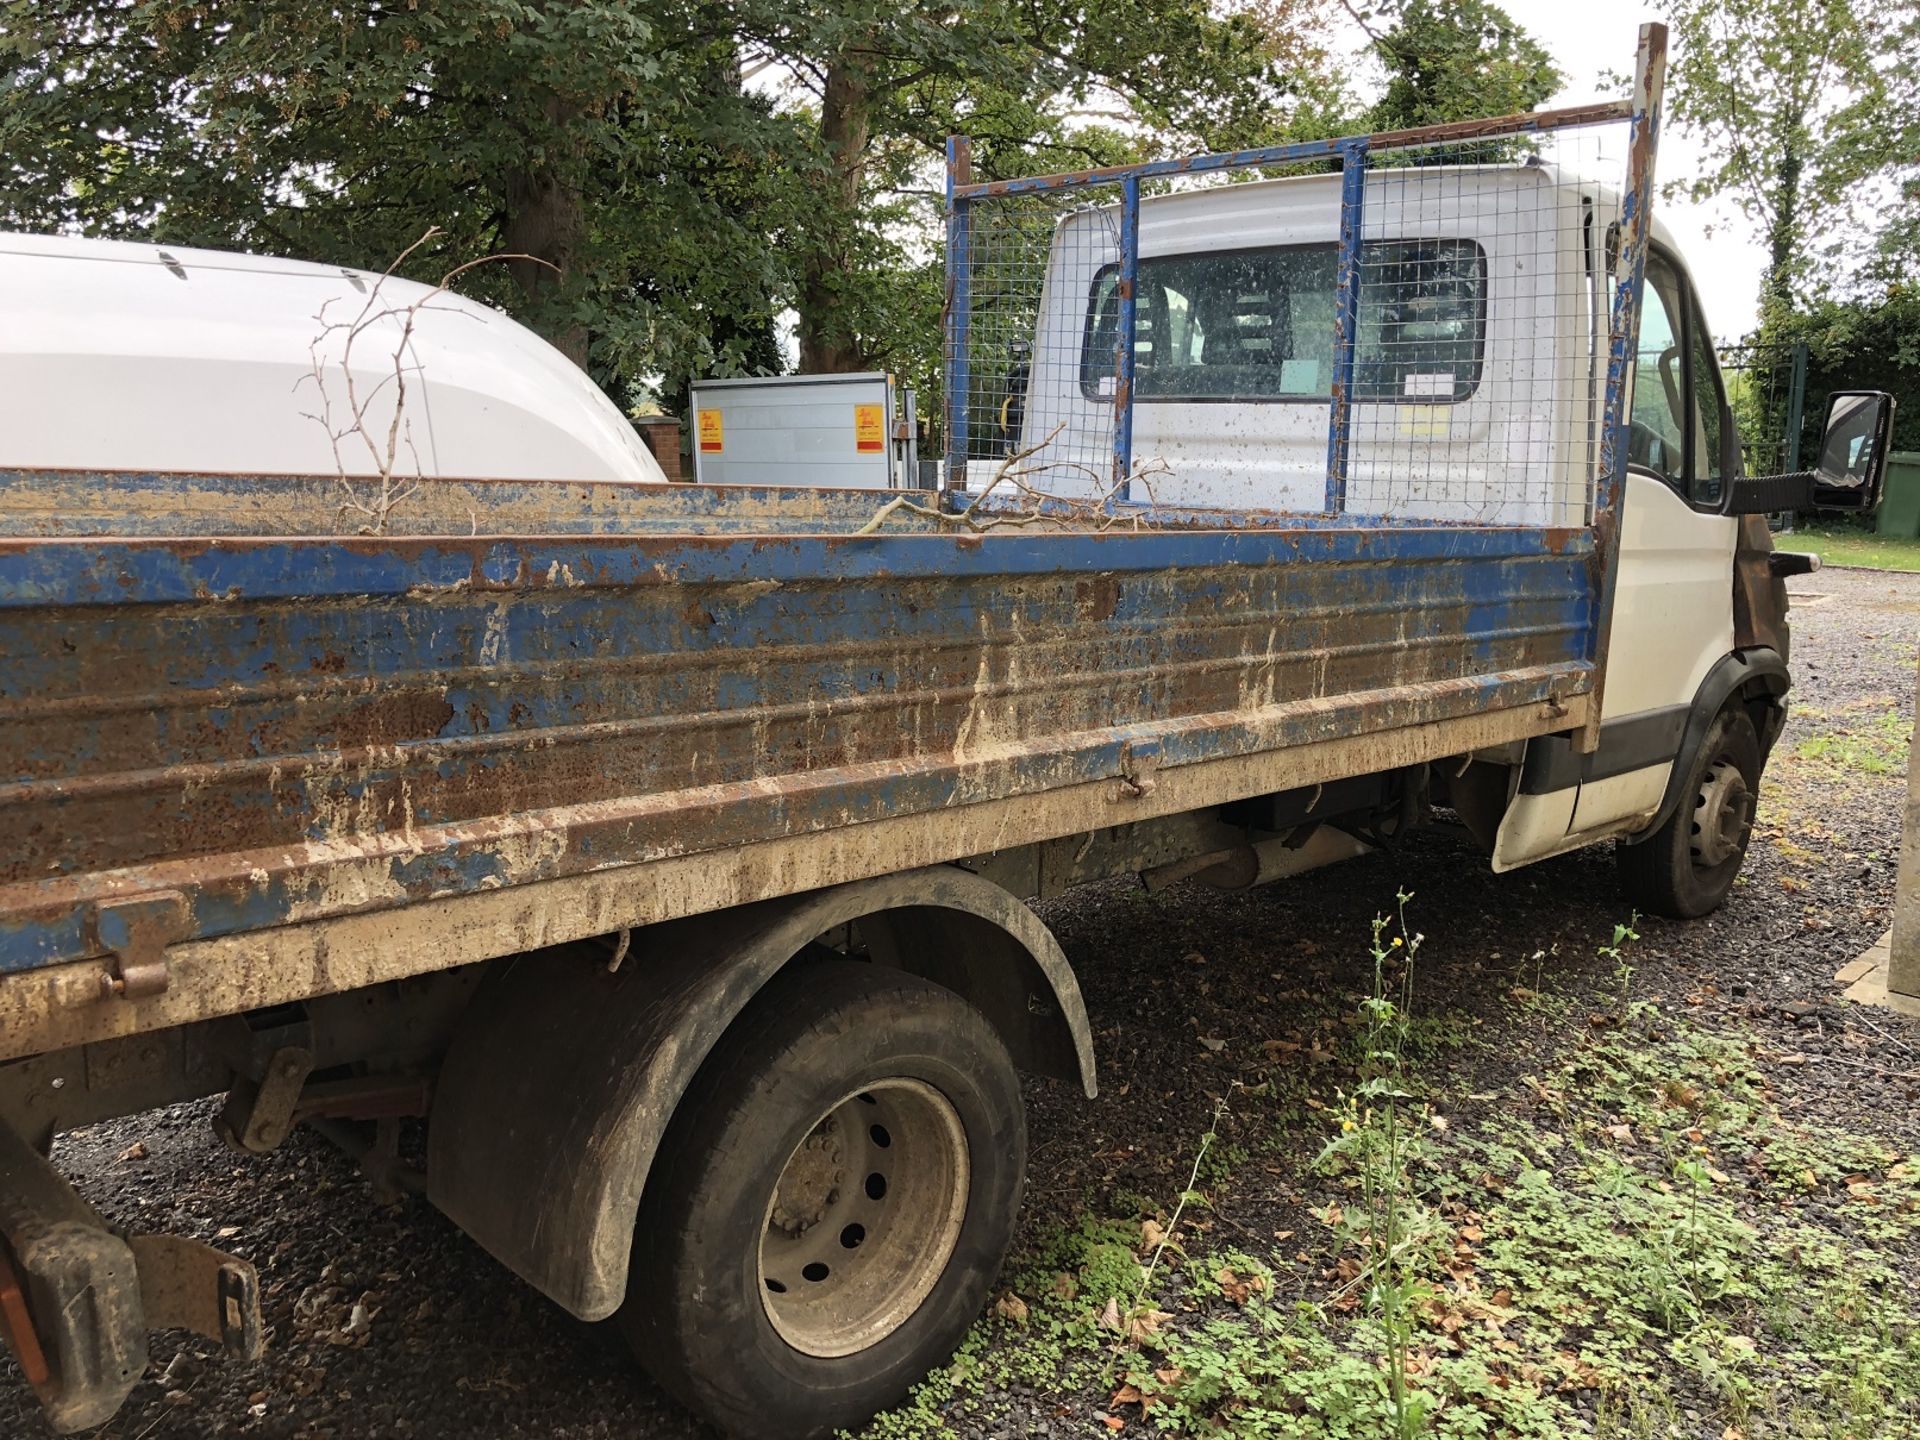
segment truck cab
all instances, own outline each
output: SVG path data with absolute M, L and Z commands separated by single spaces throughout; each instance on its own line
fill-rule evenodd
M 1740 450 L 1708 323 L 1676 240 L 1656 217 L 1647 252 L 1627 421 L 1616 579 L 1596 748 L 1581 754 L 1563 737 L 1540 737 L 1502 771 L 1507 793 L 1472 797 L 1465 809 L 1501 871 L 1609 838 L 1622 839 L 1622 869 L 1636 904 L 1668 914 L 1704 914 L 1732 885 L 1750 825 L 1759 769 L 1783 723 L 1789 682 L 1785 574 L 1818 562 L 1774 554 L 1766 524 L 1738 503 Z M 1552 164 L 1526 163 L 1381 169 L 1367 177 L 1344 508 L 1397 521 L 1579 527 L 1591 522 L 1606 397 L 1610 305 L 1618 264 L 1620 193 Z M 1311 513 L 1323 507 L 1344 188 L 1338 172 L 1180 190 L 1140 201 L 1130 404 L 1135 503 L 1217 512 Z M 1071 211 L 1054 231 L 1033 339 L 1010 378 L 1001 444 L 1055 494 L 1096 497 L 1108 478 L 1078 459 L 1110 429 L 1121 294 L 1117 206 Z M 1742 710 L 1698 777 L 1683 773 L 1731 696 Z M 1685 834 L 1651 850 L 1638 845 L 1683 810 Z M 974 467 L 974 488 L 991 484 L 992 467 Z

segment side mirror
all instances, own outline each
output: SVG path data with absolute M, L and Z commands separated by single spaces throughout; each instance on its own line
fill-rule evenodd
M 1830 394 L 1825 426 L 1812 479 L 1812 502 L 1815 508 L 1871 512 L 1879 503 L 1887 460 L 1895 402 L 1889 393 L 1870 391 L 1841 391 Z

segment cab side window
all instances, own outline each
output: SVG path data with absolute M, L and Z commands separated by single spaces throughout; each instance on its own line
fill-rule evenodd
M 1629 431 L 1628 463 L 1658 476 L 1679 490 L 1685 478 L 1685 435 L 1680 418 L 1684 412 L 1684 383 L 1679 318 L 1684 312 L 1675 304 L 1677 287 L 1674 274 L 1656 253 L 1647 259 Z
M 1712 341 L 1697 303 L 1689 309 L 1690 356 L 1689 381 L 1690 405 L 1694 429 L 1688 476 L 1688 496 L 1697 507 L 1719 509 L 1724 493 L 1722 438 L 1722 398 Z
M 1723 491 L 1720 395 L 1710 339 L 1698 307 L 1692 304 L 1675 268 L 1656 251 L 1647 260 L 1628 443 L 1628 464 L 1659 477 L 1696 508 L 1718 509 Z

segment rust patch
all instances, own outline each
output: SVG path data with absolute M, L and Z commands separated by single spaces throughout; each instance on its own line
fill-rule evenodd
M 343 749 L 393 744 L 400 741 L 431 738 L 439 735 L 453 719 L 456 712 L 443 693 L 415 691 L 398 691 L 376 696 L 352 708 L 335 721 L 332 734 L 333 743 Z
M 1091 623 L 1102 623 L 1112 618 L 1117 608 L 1120 588 L 1117 578 L 1111 575 L 1101 575 L 1076 581 L 1075 594 L 1081 618 Z

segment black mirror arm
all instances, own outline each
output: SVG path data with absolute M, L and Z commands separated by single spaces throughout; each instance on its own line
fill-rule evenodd
M 1770 476 L 1737 476 L 1730 482 L 1725 513 L 1738 516 L 1814 509 L 1814 493 L 1817 477 L 1814 471 L 1800 471 Z

